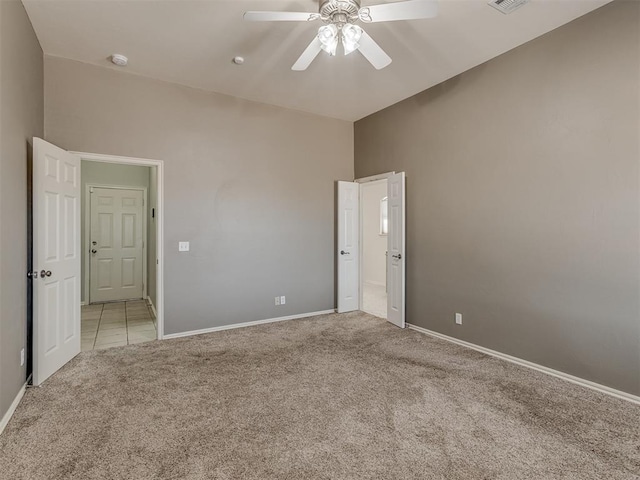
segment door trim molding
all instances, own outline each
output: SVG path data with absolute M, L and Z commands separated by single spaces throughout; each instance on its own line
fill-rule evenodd
M 407 327 L 418 332 L 480 352 L 493 357 L 550 375 L 555 377 L 608 395 L 640 405 L 640 397 L 632 394 L 603 385 L 563 372 L 538 364 L 516 357 L 462 340 L 414 325 L 407 322 Z
M 121 186 L 115 185 L 86 183 L 85 192 L 85 245 L 82 246 L 85 250 L 85 278 L 83 283 L 84 295 L 84 303 L 90 304 L 90 277 L 91 257 L 89 254 L 90 249 L 91 215 L 91 188 L 98 188 L 122 190 L 134 190 L 143 192 L 143 211 L 142 234 L 143 238 L 142 261 L 142 275 L 143 289 L 142 298 L 147 299 L 147 275 L 148 267 L 147 263 L 148 233 L 147 229 L 148 211 L 149 206 L 148 199 L 148 191 L 147 187 L 141 186 Z
M 155 307 L 157 314 L 157 332 L 159 341 L 164 338 L 164 174 L 164 162 L 161 160 L 157 160 L 141 158 L 98 154 L 74 151 L 69 153 L 77 155 L 83 160 L 90 161 L 121 164 L 144 166 L 157 168 L 157 194 L 156 223 L 157 227 L 156 238 L 156 256 L 157 260 L 156 271 L 156 303 Z
M 398 172 L 392 171 L 388 172 L 365 177 L 362 177 L 354 180 L 354 182 L 359 183 L 368 183 L 387 179 L 391 177 L 393 175 L 397 173 Z
M 232 329 L 241 328 L 265 324 L 284 321 L 307 318 L 335 313 L 335 309 L 293 315 L 273 318 L 246 322 L 226 325 L 208 328 L 165 335 L 163 339 L 171 339 L 216 332 Z

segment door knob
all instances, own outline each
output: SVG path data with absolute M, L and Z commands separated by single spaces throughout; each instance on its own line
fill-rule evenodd
M 396 255 L 392 255 L 392 258 L 394 258 L 398 260 L 402 259 L 402 255 L 400 254 Z
M 32 271 L 34 272 L 27 272 L 27 277 L 30 278 L 34 279 L 38 277 L 38 272 L 36 271 Z
M 343 255 L 349 255 L 350 253 L 351 252 L 346 252 L 343 250 L 341 250 L 340 254 Z
M 50 277 L 52 274 L 52 272 L 50 271 L 41 270 L 40 275 L 41 278 Z
M 97 252 L 97 250 L 96 249 L 92 249 L 91 252 L 92 254 L 96 254 Z

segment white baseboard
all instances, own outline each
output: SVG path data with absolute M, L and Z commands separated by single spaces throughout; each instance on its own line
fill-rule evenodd
M 383 282 L 379 282 L 370 280 L 367 280 L 363 281 L 363 284 L 366 284 L 374 286 L 385 286 L 385 283 Z
M 333 313 L 336 311 L 332 309 L 333 310 L 328 310 L 281 317 L 247 322 L 221 326 L 197 330 L 182 332 L 171 334 L 166 334 L 163 336 L 163 340 L 190 336 L 216 332 L 226 330 L 246 327 L 277 322 L 305 318 Z
M 584 379 L 525 360 L 468 342 L 436 332 L 412 324 L 406 323 L 408 327 L 419 332 L 475 350 L 497 358 L 547 374 L 584 387 L 624 400 L 640 405 L 640 397 L 623 391 L 618 390 Z
M 2 433 L 9 422 L 25 393 L 26 389 L 26 382 L 21 388 L 15 398 L 8 410 L 0 421 L 0 435 Z
M 148 296 L 147 295 L 146 299 L 148 302 L 151 309 L 153 313 L 155 318 L 157 319 L 157 313 L 154 305 L 150 297 Z

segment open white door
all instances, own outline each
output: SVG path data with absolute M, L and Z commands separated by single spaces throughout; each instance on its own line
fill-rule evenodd
M 338 229 L 337 254 L 338 276 L 338 292 L 337 311 L 340 313 L 359 310 L 359 183 L 338 181 Z
M 388 253 L 387 257 L 388 277 L 387 320 L 403 329 L 405 325 L 405 205 L 405 172 L 391 175 L 388 179 L 388 220 L 389 224 L 388 239 Z
M 80 282 L 81 271 L 80 242 L 80 158 L 38 138 L 33 138 L 33 246 L 34 283 L 33 296 L 34 340 L 33 385 L 39 385 L 80 352 L 81 339 Z

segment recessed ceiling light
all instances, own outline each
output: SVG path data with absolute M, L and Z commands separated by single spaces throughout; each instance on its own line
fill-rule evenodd
M 240 56 L 237 56 L 233 58 L 232 62 L 238 65 L 242 65 L 243 64 L 245 60 L 244 57 Z
M 126 56 L 119 54 L 112 54 L 111 59 L 112 63 L 118 66 L 126 66 L 128 62 L 128 58 Z

